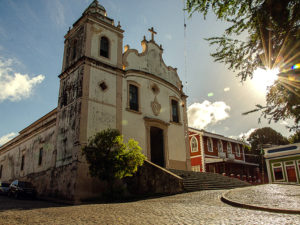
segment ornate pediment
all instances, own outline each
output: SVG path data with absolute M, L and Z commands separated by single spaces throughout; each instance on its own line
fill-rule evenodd
M 143 50 L 140 54 L 136 49 L 129 49 L 128 44 L 125 48 L 125 51 L 123 55 L 123 66 L 126 71 L 131 70 L 143 71 L 147 73 L 152 74 L 176 86 L 180 91 L 182 87 L 182 83 L 179 78 L 177 73 L 177 69 L 169 66 L 166 66 L 163 60 L 162 55 L 163 51 L 162 47 L 157 45 L 154 40 L 147 41 L 144 36 L 144 40 L 141 42 L 142 48 L 143 46 Z

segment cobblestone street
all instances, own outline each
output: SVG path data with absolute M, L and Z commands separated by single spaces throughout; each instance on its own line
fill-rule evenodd
M 142 200 L 133 202 L 123 203 L 97 204 L 92 204 L 73 206 L 62 205 L 41 201 L 19 200 L 10 199 L 6 197 L 0 197 L 0 225 L 9 224 L 13 225 L 18 224 L 56 224 L 132 224 L 195 224 L 291 224 L 300 224 L 300 215 L 283 214 L 243 209 L 230 206 L 220 201 L 220 196 L 225 191 L 202 191 L 200 192 L 186 193 L 172 196 Z

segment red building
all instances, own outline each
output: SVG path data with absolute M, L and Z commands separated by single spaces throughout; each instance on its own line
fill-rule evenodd
M 200 172 L 210 172 L 224 174 L 224 175 L 237 177 L 241 179 L 247 180 L 251 182 L 255 180 L 259 177 L 259 169 L 258 164 L 252 163 L 245 161 L 245 155 L 244 148 L 246 143 L 216 134 L 208 132 L 204 130 L 200 130 L 192 128 L 189 128 L 189 140 L 190 146 L 191 166 L 193 171 Z

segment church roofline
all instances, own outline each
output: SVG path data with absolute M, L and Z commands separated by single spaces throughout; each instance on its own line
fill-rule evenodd
M 28 126 L 21 130 L 18 135 L 11 140 L 4 144 L 5 145 L 0 146 L 0 152 L 9 147 L 17 143 L 27 137 L 33 132 L 35 132 L 41 128 L 47 126 L 47 127 L 51 124 L 55 123 L 56 121 L 56 116 L 55 119 L 52 119 L 41 126 L 37 127 L 38 124 L 40 124 L 45 121 L 49 118 L 57 113 L 57 108 L 56 108 L 51 111 L 37 120 L 32 123 Z M 33 129 L 31 132 L 30 129 Z
M 204 136 L 210 137 L 223 140 L 226 141 L 228 141 L 238 143 L 244 145 L 249 146 L 248 144 L 242 141 L 237 140 L 227 137 L 226 137 L 222 135 L 209 132 L 206 131 L 202 129 L 192 128 L 194 127 L 188 127 L 189 130 L 194 131 L 198 133 L 200 133 Z
M 90 20 L 91 21 L 96 22 L 104 26 L 109 29 L 114 31 L 118 31 L 121 35 L 125 32 L 124 31 L 119 25 L 115 26 L 112 24 L 107 23 L 91 15 L 83 15 L 73 24 L 72 29 L 71 27 L 65 35 L 64 38 L 66 39 L 74 33 L 80 25 L 85 23 Z M 106 17 L 109 19 L 111 19 L 110 18 Z M 111 18 L 112 21 L 113 23 L 113 21 Z
M 54 109 L 37 120 L 25 128 L 19 132 L 19 134 L 23 134 L 25 133 L 32 128 L 43 121 L 44 121 L 49 118 L 53 115 L 57 113 L 57 108 Z
M 188 96 L 182 91 L 177 87 L 171 83 L 166 80 L 161 78 L 154 74 L 147 72 L 139 70 L 134 69 L 131 69 L 123 71 L 125 72 L 125 77 L 129 75 L 126 74 L 131 73 L 136 73 L 145 75 L 153 77 L 153 78 L 158 80 L 170 86 L 174 89 L 176 89 L 180 95 L 182 97 L 183 97 L 187 98 Z
M 182 89 L 183 87 L 182 82 L 177 72 L 177 68 L 170 66 L 166 65 L 164 60 L 163 57 L 163 50 L 162 46 L 157 44 L 153 38 L 149 41 L 145 39 L 147 38 L 144 36 L 144 39 L 141 41 L 142 49 L 143 47 L 142 52 L 140 52 L 136 49 L 130 49 L 130 46 L 128 45 L 125 46 L 125 50 L 126 49 L 123 53 L 123 63 L 124 69 L 125 71 L 134 69 L 135 68 L 126 69 L 129 65 L 127 58 L 130 53 L 134 54 L 139 57 L 142 57 L 147 55 L 149 47 L 148 48 L 148 44 L 152 44 L 158 48 L 159 50 L 159 56 L 162 63 L 165 68 L 169 71 L 174 73 L 177 79 L 181 86 L 180 88 L 178 87 L 176 87 L 180 90 L 181 88 L 181 91 L 186 98 L 187 96 L 183 93 Z M 153 74 L 153 75 L 159 77 L 155 74 Z

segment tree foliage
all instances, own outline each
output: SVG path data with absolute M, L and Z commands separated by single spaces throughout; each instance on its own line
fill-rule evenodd
M 102 180 L 112 181 L 117 178 L 121 179 L 128 176 L 132 176 L 137 170 L 139 166 L 143 165 L 145 157 L 142 153 L 137 141 L 130 139 L 127 144 L 123 142 L 123 138 L 120 134 L 118 130 L 112 129 L 108 129 L 102 131 L 98 133 L 89 141 L 88 145 L 83 148 L 83 152 L 89 165 L 89 171 L 92 177 L 96 177 Z
M 251 162 L 259 164 L 260 169 L 262 169 L 263 156 L 261 150 L 263 148 L 264 148 L 269 145 L 282 145 L 287 144 L 289 143 L 287 139 L 288 138 L 286 138 L 276 131 L 269 127 L 263 127 L 265 128 L 260 128 L 255 130 L 252 132 L 247 140 L 250 143 L 251 147 L 246 154 L 246 160 L 247 162 Z
M 300 130 L 299 130 L 296 132 L 288 138 L 288 139 L 291 144 L 296 143 L 300 143 Z
M 237 0 L 187 0 L 186 7 L 191 16 L 195 12 L 201 12 L 205 17 L 210 10 L 216 15 L 218 19 L 225 21 L 231 24 L 225 31 L 224 35 L 220 37 L 213 37 L 206 39 L 213 45 L 218 45 L 218 50 L 212 54 L 216 61 L 223 62 L 229 65 L 229 69 L 238 70 L 238 75 L 244 81 L 248 77 L 252 77 L 254 70 L 259 67 L 268 68 L 272 68 L 279 63 L 285 61 L 289 61 L 291 56 L 296 57 L 293 53 L 299 55 L 299 47 L 300 9 L 300 4 L 299 0 L 245 0 L 241 1 Z M 237 37 L 243 33 L 247 35 L 247 39 L 245 40 L 234 38 L 232 36 Z
M 245 115 L 253 112 L 260 111 L 262 112 L 261 116 L 269 120 L 269 124 L 272 120 L 278 122 L 279 120 L 292 119 L 295 123 L 291 126 L 287 126 L 290 130 L 294 130 L 299 131 L 300 117 L 300 87 L 298 82 L 289 81 L 294 85 L 291 87 L 287 86 L 281 82 L 276 81 L 274 85 L 270 88 L 266 96 L 266 102 L 267 102 L 266 106 L 256 105 L 256 109 L 243 113 Z
M 265 127 L 263 128 L 259 128 L 252 132 L 247 140 L 251 145 L 251 149 L 252 153 L 256 154 L 260 154 L 260 152 L 261 148 L 265 145 L 282 145 L 287 144 L 289 143 L 287 139 L 278 132 L 273 129 L 269 127 Z
M 227 64 L 230 70 L 237 71 L 237 75 L 243 81 L 253 76 L 253 72 L 259 67 L 265 69 L 280 68 L 281 73 L 279 79 L 269 90 L 267 97 L 267 105 L 263 106 L 257 105 L 256 109 L 250 111 L 245 114 L 257 111 L 261 111 L 263 117 L 268 117 L 269 121 L 290 118 L 294 119 L 295 124 L 292 129 L 299 129 L 300 91 L 300 70 L 290 70 L 291 66 L 300 62 L 300 1 L 298 0 L 225 0 L 187 0 L 186 4 L 186 8 L 191 15 L 196 12 L 202 13 L 205 17 L 210 10 L 220 19 L 230 24 L 221 37 L 212 37 L 207 39 L 211 45 L 217 46 L 217 50 L 211 54 L 216 61 Z M 246 35 L 246 39 L 237 38 Z

